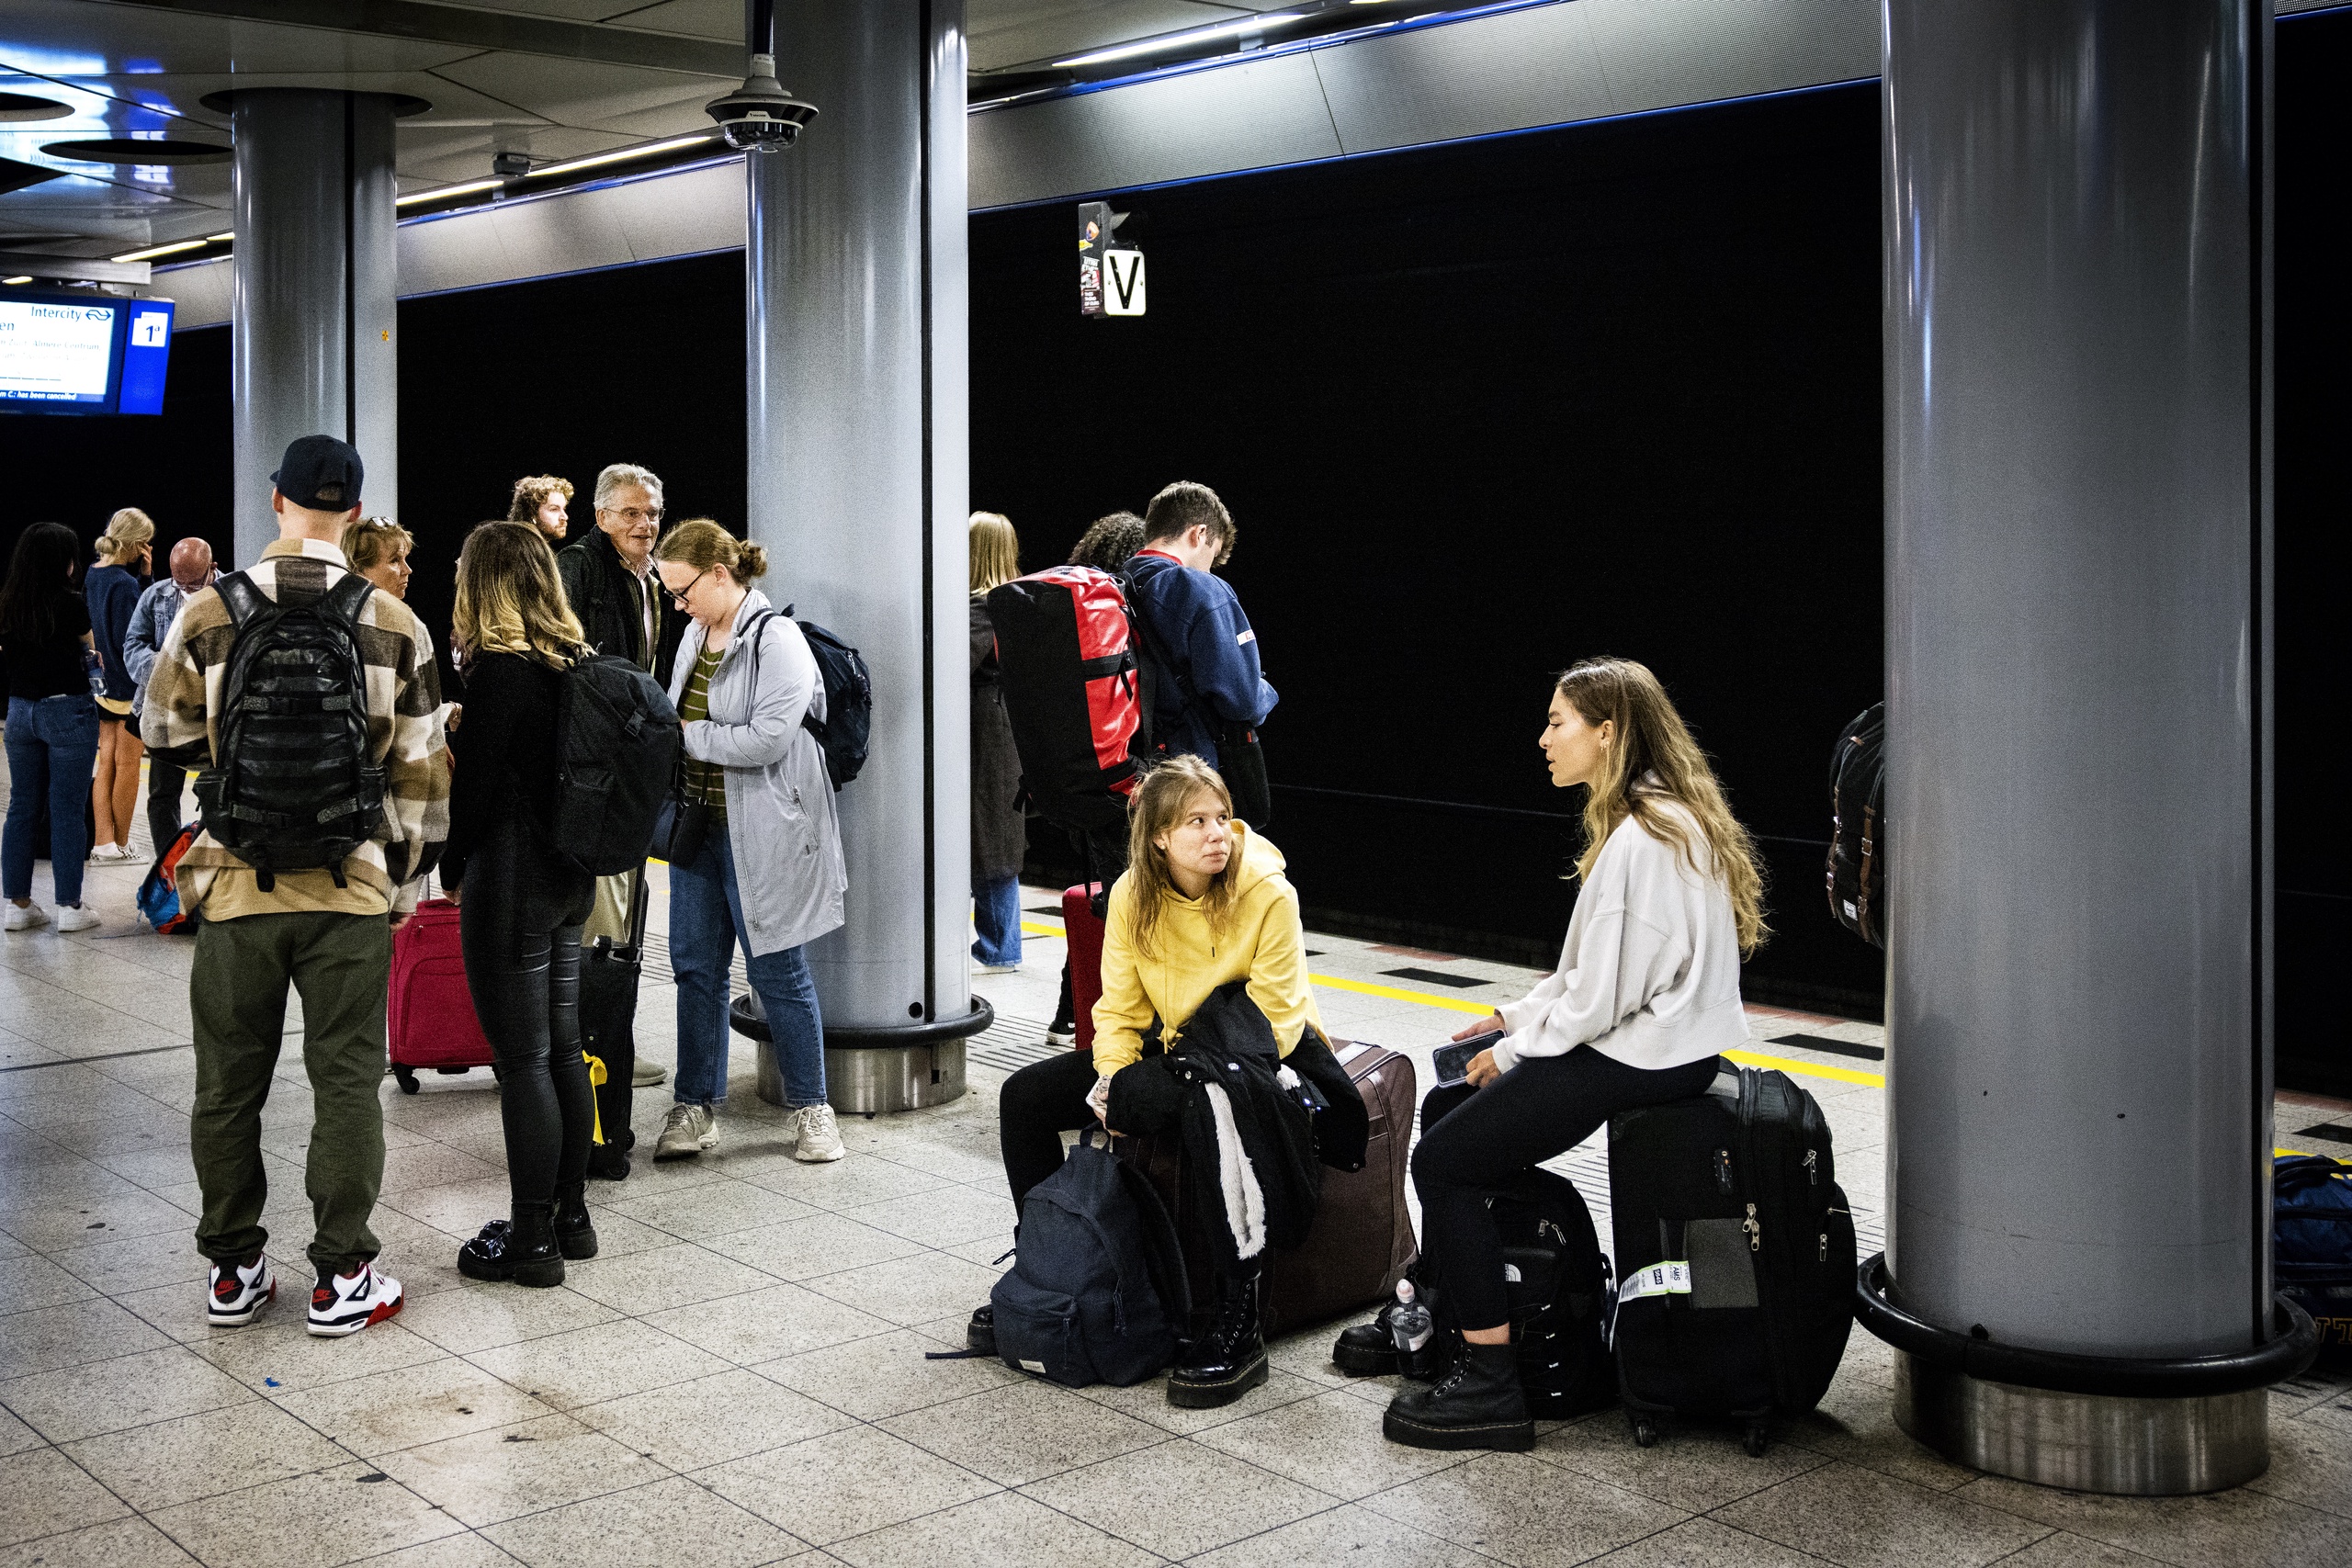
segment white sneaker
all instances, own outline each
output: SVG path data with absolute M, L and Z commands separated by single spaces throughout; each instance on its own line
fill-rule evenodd
M 668 1113 L 652 1158 L 659 1162 L 693 1156 L 716 1147 L 719 1141 L 719 1134 L 712 1112 L 707 1107 L 693 1104 L 675 1104 Z
M 634 1088 L 645 1088 L 657 1087 L 665 1081 L 667 1075 L 666 1070 L 659 1064 L 639 1056 L 635 1059 L 632 1082 Z
M 12 932 L 36 929 L 49 923 L 48 913 L 36 905 L 17 906 L 10 902 L 6 908 L 5 921 L 0 923 L 0 929 Z
M 345 1337 L 398 1314 L 405 1302 L 398 1280 L 376 1272 L 371 1263 L 364 1263 L 352 1273 L 321 1279 L 314 1289 L 308 1314 L 308 1331 L 317 1337 Z
M 85 905 L 62 906 L 55 916 L 55 929 L 62 933 L 74 932 L 96 928 L 102 923 L 99 917 Z
M 1050 1046 L 1066 1049 L 1074 1047 L 1077 1040 L 1076 1027 L 1073 1023 L 1066 1025 L 1049 1025 L 1046 1036 L 1046 1043 Z
M 828 1103 L 797 1109 L 790 1119 L 797 1135 L 792 1156 L 802 1162 L 816 1163 L 837 1161 L 844 1156 L 845 1149 L 839 1134 L 833 1111 Z
M 224 1267 L 217 1263 L 210 1269 L 207 1322 L 213 1326 L 238 1326 L 247 1324 L 276 1297 L 277 1281 L 266 1257 L 258 1254 L 250 1265 L 233 1264 Z
M 117 863 L 130 860 L 131 856 L 128 847 L 110 843 L 101 843 L 94 847 L 88 858 L 93 862 L 107 863 Z
M 972 973 L 978 975 L 995 975 L 1018 973 L 1021 967 L 1018 963 L 1000 964 L 976 964 Z

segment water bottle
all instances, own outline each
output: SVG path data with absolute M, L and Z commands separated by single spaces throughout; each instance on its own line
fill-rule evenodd
M 1392 1335 L 1400 1356 L 1410 1356 L 1419 1351 L 1430 1339 L 1435 1325 L 1430 1310 L 1418 1300 L 1414 1286 L 1409 1280 L 1400 1280 L 1396 1287 L 1396 1303 L 1390 1314 Z

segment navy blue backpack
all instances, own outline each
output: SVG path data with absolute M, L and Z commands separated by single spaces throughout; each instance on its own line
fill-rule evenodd
M 2307 1311 L 2319 1329 L 2323 1365 L 2352 1364 L 2352 1166 L 2320 1156 L 2278 1156 L 2274 1169 L 2276 1287 Z
M 1176 1229 L 1146 1175 L 1090 1138 L 1072 1149 L 1058 1170 L 1030 1190 L 1023 1201 L 1015 1265 L 999 1279 L 991 1292 L 997 1353 L 1010 1366 L 1073 1388 L 1097 1382 L 1126 1387 L 1155 1376 L 1174 1361 L 1178 1350 L 1177 1329 L 1190 1314 L 1190 1290 Z

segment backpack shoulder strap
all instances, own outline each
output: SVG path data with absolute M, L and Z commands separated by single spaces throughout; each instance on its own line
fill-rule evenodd
M 350 627 L 356 628 L 361 609 L 375 591 L 375 585 L 358 571 L 347 570 L 345 574 L 321 601 L 325 612 Z
M 1202 706 L 1188 672 L 1172 659 L 1151 621 L 1137 592 L 1137 584 L 1130 570 L 1124 570 L 1115 576 L 1128 612 L 1128 618 L 1143 642 L 1145 652 L 1176 682 L 1182 705 L 1198 713 Z
M 236 571 L 220 576 L 215 584 L 235 626 L 241 629 L 271 604 L 244 571 Z

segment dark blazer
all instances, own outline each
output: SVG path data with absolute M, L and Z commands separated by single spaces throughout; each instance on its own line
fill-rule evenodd
M 688 616 L 674 607 L 655 575 L 647 581 L 655 598 L 656 631 L 652 649 L 645 648 L 639 582 L 604 531 L 592 526 L 582 539 L 557 553 L 557 564 L 570 604 L 590 644 L 601 654 L 628 658 L 650 672 L 666 688 L 670 685 L 673 663 Z

